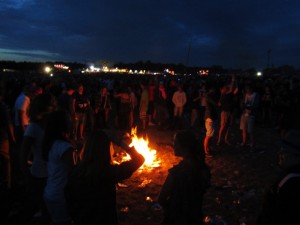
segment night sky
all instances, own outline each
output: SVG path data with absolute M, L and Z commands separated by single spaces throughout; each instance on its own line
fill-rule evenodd
M 188 66 L 202 66 L 221 65 L 227 68 L 264 68 L 269 65 L 277 66 L 290 65 L 300 69 L 300 0 L 153 0 L 149 1 L 141 0 L 40 0 L 0 0 L 0 60 L 31 61 L 54 61 L 77 62 L 85 63 L 102 61 L 130 63 L 149 60 L 155 63 L 182 63 Z

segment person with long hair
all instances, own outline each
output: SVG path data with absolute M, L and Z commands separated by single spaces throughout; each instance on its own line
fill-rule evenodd
M 34 200 L 41 211 L 42 215 L 42 219 L 48 220 L 47 211 L 45 205 L 43 202 L 43 191 L 46 184 L 48 174 L 47 171 L 47 165 L 46 161 L 42 158 L 42 143 L 44 136 L 44 132 L 45 126 L 47 119 L 47 115 L 51 112 L 56 108 L 56 104 L 55 97 L 50 94 L 38 94 L 32 101 L 29 108 L 29 114 L 30 122 L 28 126 L 26 127 L 23 139 L 22 144 L 20 155 L 21 163 L 21 170 L 23 174 L 26 181 L 27 187 L 32 187 L 32 193 L 34 193 Z M 29 165 L 28 162 L 32 162 Z
M 65 192 L 70 214 L 73 220 L 74 225 L 104 224 L 109 225 L 117 225 L 118 221 L 116 207 L 116 184 L 130 177 L 144 162 L 144 157 L 136 151 L 134 147 L 131 148 L 123 142 L 119 141 L 110 134 L 101 130 L 96 130 L 88 136 L 82 153 L 81 160 L 71 173 L 69 177 Z M 110 149 L 112 141 L 122 148 L 130 155 L 131 159 L 118 165 L 113 165 Z
M 161 225 L 203 225 L 203 209 L 202 211 L 203 196 L 209 187 L 210 185 L 210 170 L 205 161 L 205 155 L 203 147 L 200 147 L 202 143 L 198 141 L 194 133 L 190 131 L 184 130 L 177 133 L 174 140 L 174 152 L 175 156 L 181 157 L 182 161 L 169 170 L 169 173 L 160 192 L 158 199 L 158 206 L 162 206 L 164 211 L 164 216 Z
M 45 128 L 45 132 L 43 144 L 43 157 L 47 162 L 47 166 L 48 174 L 47 183 L 45 187 L 43 196 L 49 213 L 52 221 L 52 225 L 68 225 L 72 222 L 67 209 L 64 192 L 65 185 L 66 185 L 68 176 L 74 164 L 74 148 L 69 138 L 71 129 L 70 128 L 70 118 L 66 111 L 55 111 L 48 115 L 47 123 Z

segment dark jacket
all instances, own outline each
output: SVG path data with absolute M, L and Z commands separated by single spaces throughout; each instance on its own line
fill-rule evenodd
M 284 224 L 293 225 L 299 225 L 300 223 L 299 215 L 300 211 L 300 165 L 298 168 L 294 168 L 289 170 L 278 182 L 275 182 L 266 194 L 264 203 L 262 211 L 258 218 L 257 224 L 260 225 L 286 225 Z

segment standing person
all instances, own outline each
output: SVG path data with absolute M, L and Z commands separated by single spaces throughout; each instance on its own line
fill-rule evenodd
M 107 87 L 102 87 L 100 90 L 100 94 L 97 94 L 95 98 L 95 103 L 94 108 L 96 125 L 95 125 L 97 129 L 102 129 L 107 127 L 108 121 L 109 113 L 111 109 L 111 105 L 109 91 L 108 93 Z
M 58 107 L 61 111 L 62 110 L 66 111 L 70 118 L 72 122 L 71 125 L 71 131 L 70 138 L 73 139 L 75 138 L 75 99 L 73 95 L 75 90 L 75 89 L 73 85 L 74 84 L 68 83 L 67 82 L 65 90 L 59 95 L 57 101 Z
M 166 100 L 168 111 L 169 119 L 168 124 L 169 128 L 173 129 L 174 115 L 174 102 L 173 104 L 172 99 L 174 94 L 177 90 L 177 84 L 175 80 L 171 80 L 169 84 L 166 89 L 167 98 Z
M 142 128 L 142 130 L 145 130 L 147 126 L 147 116 L 149 101 L 149 95 L 147 87 L 147 85 L 146 81 L 143 80 L 140 85 L 142 90 L 140 99 L 139 110 L 139 114 L 141 122 Z
M 119 101 L 117 116 L 117 121 L 119 129 L 123 131 L 121 132 L 129 132 L 130 130 L 130 119 L 131 105 L 131 101 L 130 96 L 128 92 L 128 88 L 127 84 L 123 83 L 122 82 L 120 89 L 118 93 L 114 95 Z
M 206 98 L 207 88 L 205 83 L 203 82 L 200 87 L 199 94 L 199 95 L 201 98 L 200 103 L 201 101 L 200 106 L 201 104 L 199 112 L 200 116 L 198 117 L 203 118 L 204 118 L 205 111 L 206 105 Z M 201 119 L 200 120 L 200 127 L 205 127 L 205 123 L 204 123 L 205 121 Z
M 125 179 L 129 178 L 144 162 L 144 157 L 135 150 L 133 146 L 131 149 L 128 145 L 102 130 L 99 130 L 92 133 L 87 139 L 82 155 L 82 159 L 77 167 L 76 166 L 69 177 L 65 191 L 69 210 L 75 225 L 92 225 L 96 224 L 117 225 L 118 221 L 116 209 L 116 190 L 115 185 Z M 130 156 L 132 160 L 116 165 L 112 165 L 112 162 L 110 150 L 110 145 L 112 141 L 124 149 Z
M 264 87 L 264 92 L 261 99 L 262 113 L 262 117 L 263 123 L 265 123 L 267 125 L 271 125 L 272 119 L 272 110 L 274 98 L 272 90 L 270 86 L 268 85 Z
M 240 124 L 240 128 L 242 132 L 242 140 L 241 147 L 247 146 L 245 145 L 249 135 L 250 147 L 253 148 L 254 146 L 254 133 L 255 117 L 257 112 L 259 99 L 258 94 L 254 92 L 253 88 L 251 84 L 249 84 L 245 86 L 245 92 L 244 97 L 242 101 L 242 109 L 243 111 L 241 117 Z
M 179 84 L 177 88 L 177 90 L 174 94 L 172 98 L 172 101 L 174 105 L 174 112 L 173 116 L 174 122 L 173 120 L 174 128 L 174 129 L 178 129 L 177 128 L 181 129 L 182 127 L 182 116 L 185 104 L 186 104 L 187 100 L 186 93 L 185 93 L 181 84 Z
M 157 123 L 160 129 L 162 129 L 166 128 L 168 119 L 169 117 L 167 106 L 167 96 L 163 81 L 160 81 L 159 84 L 158 90 L 156 90 L 156 100 L 155 105 L 157 118 Z
M 200 144 L 196 138 L 195 134 L 189 131 L 181 131 L 176 134 L 174 142 L 174 152 L 175 156 L 182 157 L 182 161 L 177 165 L 170 169 L 167 177 L 160 192 L 158 199 L 158 203 L 164 208 L 164 216 L 162 225 L 203 225 L 203 212 L 202 208 L 203 200 L 203 196 L 210 185 L 210 170 L 206 164 L 203 148 L 200 148 Z
M 130 117 L 130 127 L 133 127 L 136 123 L 137 107 L 138 103 L 136 95 L 133 89 L 133 87 L 129 86 L 128 87 L 128 91 L 130 99 L 131 106 Z
M 148 89 L 149 97 L 148 115 L 148 126 L 153 126 L 155 125 L 154 120 L 155 114 L 155 112 L 156 114 L 154 105 L 155 101 L 155 95 L 156 87 L 154 81 L 151 79 L 149 83 Z
M 28 112 L 31 100 L 30 85 L 25 85 L 22 92 L 20 93 L 15 102 L 14 109 L 14 129 L 16 141 L 16 146 L 12 148 L 11 149 L 11 156 L 12 174 L 15 178 L 12 179 L 17 183 L 21 182 L 20 159 L 20 151 L 24 133 L 26 128 L 29 124 L 29 117 Z
M 197 84 L 195 84 L 192 86 L 191 101 L 191 118 L 190 125 L 193 130 L 195 127 L 196 122 L 199 116 L 199 110 L 201 106 L 201 97 L 199 92 L 199 88 Z
M 257 225 L 281 225 L 285 224 L 292 225 L 298 225 L 299 221 L 300 183 L 300 129 L 296 130 L 290 130 L 283 139 L 282 144 L 281 150 L 279 153 L 279 165 L 283 172 L 282 176 L 276 181 L 266 193 L 264 201 L 263 208 L 259 216 L 257 221 Z
M 47 161 L 47 165 L 48 175 L 47 182 L 44 190 L 43 197 L 45 202 L 52 221 L 52 225 L 67 225 L 71 224 L 71 219 L 68 212 L 65 197 L 64 190 L 67 180 L 69 174 L 74 164 L 73 158 L 73 154 L 74 148 L 69 139 L 70 133 L 70 119 L 68 115 L 65 111 L 56 111 L 49 114 L 46 125 L 44 138 L 42 146 L 44 160 Z
M 21 170 L 26 180 L 31 183 L 26 183 L 34 188 L 33 190 L 35 195 L 33 200 L 37 205 L 41 211 L 43 220 L 47 221 L 48 217 L 47 211 L 43 199 L 43 194 L 44 188 L 46 184 L 48 174 L 47 171 L 47 165 L 46 161 L 42 158 L 42 143 L 44 136 L 44 130 L 48 114 L 55 109 L 56 105 L 55 98 L 50 94 L 40 94 L 33 99 L 30 106 L 29 111 L 30 122 L 25 131 L 23 139 L 20 157 L 21 159 Z M 31 162 L 31 167 L 28 163 L 29 159 Z
M 233 75 L 231 82 L 227 84 L 224 85 L 221 89 L 221 96 L 218 104 L 221 109 L 221 120 L 219 132 L 217 145 L 221 145 L 223 139 L 225 144 L 230 146 L 231 144 L 229 140 L 229 131 L 234 121 L 234 114 L 233 116 L 234 111 L 235 95 L 237 94 L 238 90 L 238 89 L 235 83 L 235 78 Z
M 85 95 L 85 92 L 83 84 L 79 84 L 79 85 L 76 92 L 74 93 L 75 105 L 75 137 L 75 141 L 83 141 L 84 137 L 85 127 L 86 129 L 87 117 L 87 113 L 90 106 L 90 102 L 89 98 Z
M 14 109 L 15 116 L 14 120 L 16 135 L 17 141 L 20 145 L 21 144 L 21 140 L 23 137 L 24 132 L 29 123 L 29 119 L 28 112 L 30 104 L 30 87 L 26 85 L 23 89 L 23 90 L 17 98 L 15 102 Z
M 204 150 L 207 157 L 212 157 L 212 145 L 211 140 L 215 133 L 216 125 L 216 121 L 218 116 L 217 111 L 217 99 L 215 87 L 211 86 L 209 88 L 208 86 L 208 91 L 205 98 L 206 105 L 205 110 L 204 119 L 205 123 L 206 135 L 204 139 Z
M 0 87 L 0 155 L 5 161 L 6 168 L 1 168 L 3 169 L 1 173 L 0 185 L 9 189 L 12 187 L 11 165 L 11 154 L 10 149 L 11 143 L 13 143 L 16 141 L 15 138 L 13 126 L 13 123 L 10 116 L 9 112 L 8 107 L 4 100 L 5 90 L 4 86 L 1 82 Z

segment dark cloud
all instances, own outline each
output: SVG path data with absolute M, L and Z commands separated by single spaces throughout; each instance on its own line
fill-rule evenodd
M 0 12 L 3 18 L 0 22 L 0 60 L 9 58 L 36 60 L 56 60 L 86 62 L 100 60 L 109 60 L 113 62 L 134 62 L 140 60 L 148 60 L 165 63 L 182 63 L 190 65 L 207 66 L 218 64 L 227 67 L 266 67 L 268 49 L 272 49 L 271 61 L 275 65 L 289 64 L 299 67 L 300 48 L 298 42 L 298 38 L 300 34 L 300 6 L 297 0 L 215 0 L 207 1 L 191 0 L 139 1 L 135 0 L 127 1 L 106 0 L 102 1 L 91 0 L 87 1 L 72 0 L 1 0 L 0 5 Z

